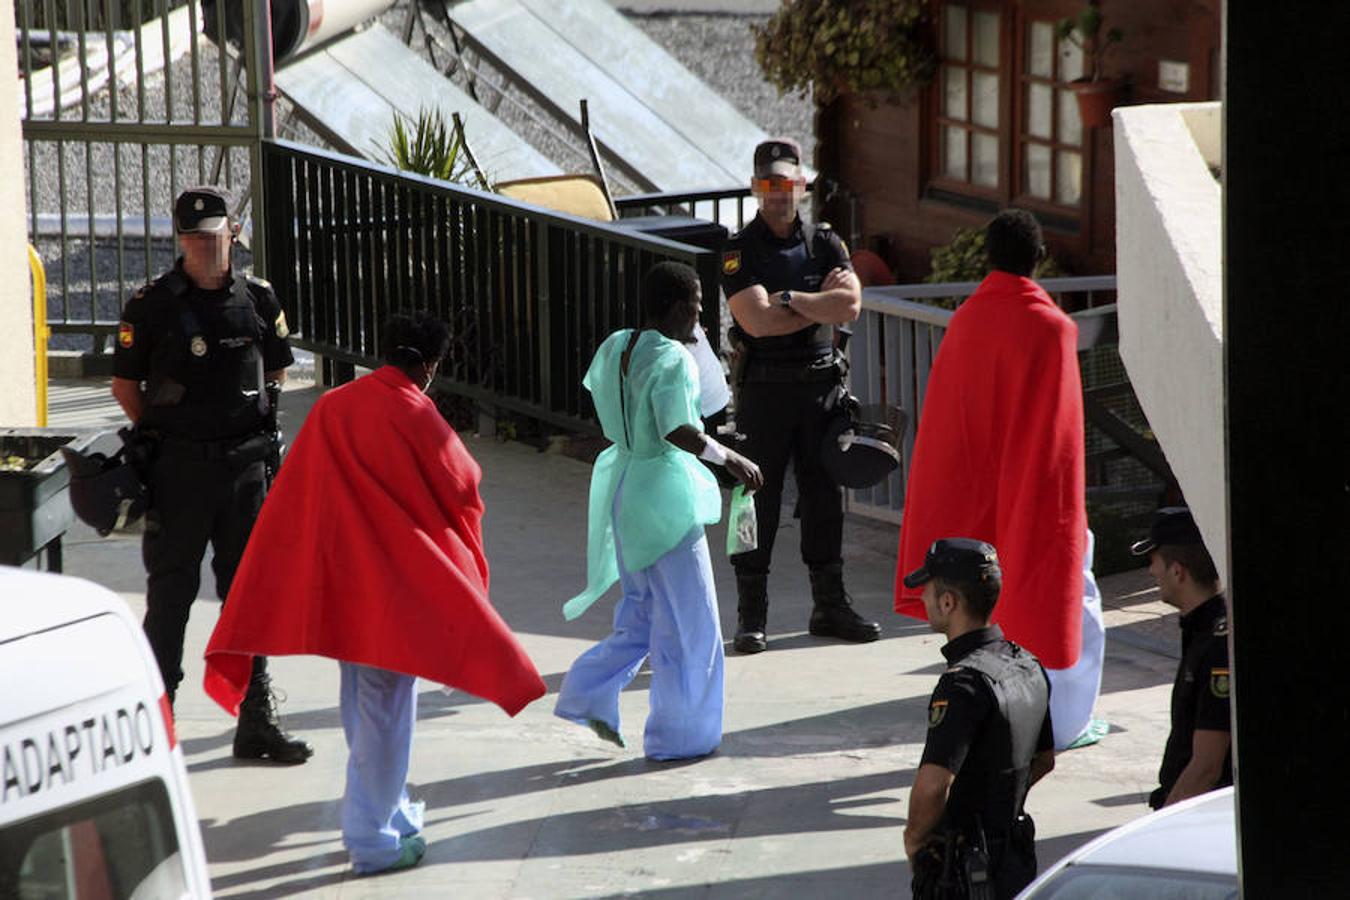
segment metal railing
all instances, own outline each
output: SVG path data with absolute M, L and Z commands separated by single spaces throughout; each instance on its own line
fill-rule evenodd
M 32 244 L 28 244 L 27 249 L 33 298 L 35 369 L 36 421 L 37 427 L 46 427 L 48 423 L 48 346 L 51 334 L 51 330 L 47 322 L 47 291 L 45 267 L 37 250 Z
M 614 202 L 621 218 L 629 218 L 656 215 L 684 215 L 722 224 L 733 233 L 740 230 L 757 211 L 749 187 L 738 187 L 703 191 L 650 193 L 632 195 L 616 198 Z M 750 216 L 745 216 L 748 204 Z
M 336 381 L 350 377 L 350 365 L 373 366 L 378 358 L 381 321 L 394 310 L 425 309 L 450 323 L 454 337 L 438 382 L 459 394 L 568 428 L 594 432 L 593 407 L 580 383 L 595 348 L 612 330 L 640 323 L 639 286 L 644 272 L 658 261 L 673 259 L 696 267 L 704 284 L 704 324 L 712 331 L 720 316 L 716 299 L 721 257 L 715 252 L 509 200 L 501 196 L 402 172 L 361 160 L 282 141 L 265 141 L 261 149 L 268 204 L 268 274 L 284 304 L 299 345 L 347 368 L 331 374 Z
M 169 215 L 176 192 L 191 183 L 216 183 L 249 197 L 257 143 L 270 123 L 269 99 L 259 82 L 269 67 L 251 64 L 241 80 L 242 59 L 271 59 L 266 30 L 249 15 L 243 52 L 233 59 L 202 38 L 203 0 L 23 0 L 15 4 L 21 90 L 20 103 L 28 184 L 29 238 L 53 264 L 49 283 L 52 330 L 106 335 L 115 329 L 123 301 L 138 286 L 168 268 L 174 255 Z
M 901 468 L 874 488 L 847 492 L 850 511 L 897 523 L 901 514 L 915 434 L 922 411 L 929 373 L 953 311 L 933 304 L 936 299 L 958 302 L 976 289 L 978 282 L 961 283 L 908 285 L 865 288 L 862 311 L 849 344 L 851 390 L 864 404 L 883 403 L 903 407 L 909 419 L 903 439 Z M 1044 279 L 1041 284 L 1064 307 L 1081 310 L 1072 314 L 1079 327 L 1079 356 L 1085 393 L 1089 498 L 1108 498 L 1117 503 L 1135 501 L 1150 508 L 1170 475 L 1160 450 L 1147 434 L 1147 425 L 1118 360 L 1114 297 L 1116 279 L 1112 276 Z

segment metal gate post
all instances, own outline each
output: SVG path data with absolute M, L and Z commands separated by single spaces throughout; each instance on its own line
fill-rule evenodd
M 274 79 L 270 0 L 251 0 L 251 14 L 244 17 L 244 57 L 246 64 L 250 125 L 255 135 L 250 145 L 252 228 L 251 249 L 255 273 L 267 278 L 267 263 L 266 180 L 263 176 L 262 141 L 275 138 L 274 106 L 276 97 Z

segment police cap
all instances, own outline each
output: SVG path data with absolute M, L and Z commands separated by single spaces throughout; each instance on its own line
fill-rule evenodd
M 213 186 L 199 186 L 186 189 L 177 198 L 174 209 L 174 222 L 177 233 L 206 233 L 223 231 L 228 227 L 229 215 L 229 197 L 221 190 Z
M 801 175 L 801 150 L 799 144 L 790 138 L 778 137 L 763 141 L 756 148 L 754 154 L 754 176 L 758 178 L 777 176 L 796 178 Z
M 1151 524 L 1148 537 L 1134 543 L 1131 548 L 1132 554 L 1136 556 L 1148 555 L 1161 545 L 1203 545 L 1203 540 L 1190 510 L 1186 506 L 1163 507 L 1157 511 Z
M 965 582 L 981 582 L 992 576 L 1001 578 L 1001 570 L 995 548 L 989 543 L 969 538 L 954 537 L 937 540 L 930 546 L 922 566 L 904 577 L 903 584 L 909 588 L 917 588 L 936 577 Z

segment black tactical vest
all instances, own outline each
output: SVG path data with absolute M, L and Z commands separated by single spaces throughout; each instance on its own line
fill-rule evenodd
M 982 646 L 953 664 L 981 673 L 996 699 L 996 711 L 986 723 L 976 744 L 953 782 L 944 816 L 944 825 L 965 831 L 978 822 L 990 838 L 1007 834 L 1022 808 L 1029 786 L 1030 766 L 1048 707 L 1049 692 L 1047 680 L 1037 659 L 1009 642 L 996 642 Z
M 740 243 L 741 250 L 756 272 L 762 273 L 763 283 L 771 303 L 777 304 L 779 293 L 784 290 L 817 292 L 831 267 L 828 251 L 829 229 L 801 222 L 800 231 L 802 239 L 799 245 L 786 245 L 773 239 L 766 225 L 762 230 L 771 236 L 756 235 Z M 750 349 L 753 363 L 782 366 L 810 363 L 832 354 L 834 342 L 833 326 L 818 323 L 790 334 L 756 338 L 742 332 L 740 337 Z
M 251 435 L 261 430 L 268 407 L 263 385 L 262 343 L 267 326 L 259 316 L 244 276 L 235 276 L 228 290 L 206 291 L 196 288 L 175 269 L 152 284 L 154 314 L 159 321 L 147 382 L 147 404 L 142 425 L 169 435 L 198 440 L 211 440 Z

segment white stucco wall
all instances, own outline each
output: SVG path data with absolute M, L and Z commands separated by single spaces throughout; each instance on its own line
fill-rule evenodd
M 1118 311 L 1121 355 L 1140 402 L 1192 509 L 1212 557 L 1227 584 L 1226 483 L 1224 440 L 1221 189 L 1208 167 L 1219 163 L 1221 152 L 1221 106 L 1217 103 L 1125 107 L 1114 110 L 1116 175 Z
M 26 198 L 18 101 L 19 87 L 15 35 L 14 3 L 0 3 L 0 425 L 25 426 L 36 424 L 36 397 L 34 377 L 34 337 L 25 222 Z

